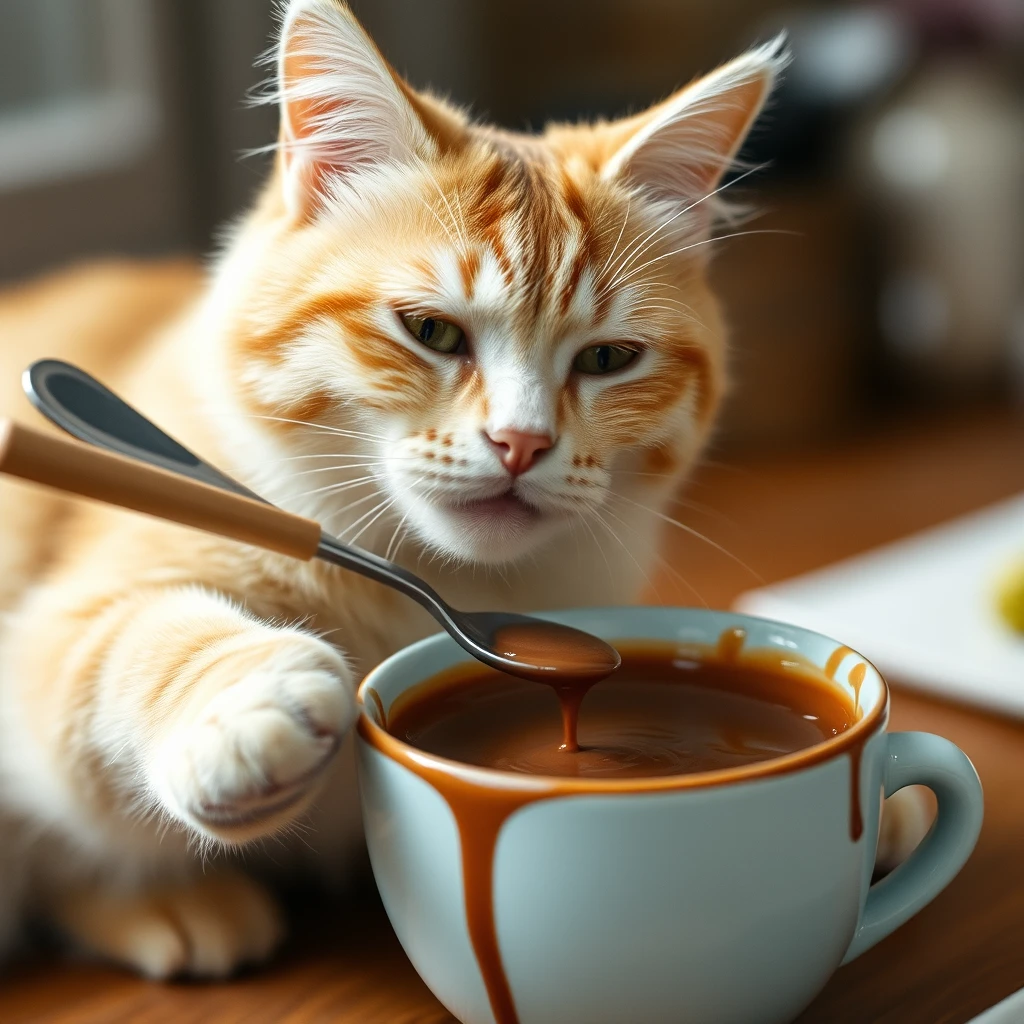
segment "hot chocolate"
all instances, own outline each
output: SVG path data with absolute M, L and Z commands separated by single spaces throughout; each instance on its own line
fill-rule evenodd
M 476 666 L 447 674 L 427 684 L 428 690 L 391 709 L 388 731 L 419 749 L 454 760 L 483 767 L 550 776 L 604 778 L 668 776 L 732 768 L 788 754 L 840 734 L 854 722 L 853 710 L 833 688 L 791 672 L 784 674 L 721 660 L 679 661 L 669 651 L 642 649 L 625 652 L 621 670 L 579 695 L 578 750 L 567 743 L 558 700 L 575 708 L 578 696 Z

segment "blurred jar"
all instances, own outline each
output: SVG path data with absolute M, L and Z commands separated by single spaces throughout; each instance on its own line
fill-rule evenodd
M 913 76 L 863 122 L 856 136 L 850 170 L 876 226 L 879 277 L 875 310 L 887 365 L 912 388 L 953 396 L 970 396 L 998 390 L 1015 358 L 1024 310 L 1024 104 L 1018 87 L 981 33 L 960 31 L 931 44 Z
M 713 279 L 721 295 L 732 335 L 732 389 L 722 420 L 719 442 L 733 448 L 792 447 L 826 441 L 861 423 L 872 348 L 871 279 L 866 272 L 867 226 L 844 169 L 850 133 L 866 105 L 892 88 L 912 58 L 910 41 L 897 20 L 885 11 L 853 7 L 828 10 L 786 10 L 764 25 L 763 37 L 785 27 L 794 59 L 740 158 L 745 164 L 767 168 L 750 188 L 754 206 L 763 212 L 750 226 L 756 234 L 725 243 L 713 266 Z
M 861 244 L 856 209 L 842 190 L 825 182 L 809 180 L 797 183 L 778 183 L 758 189 L 757 198 L 765 211 L 751 226 L 758 234 L 723 242 L 711 268 L 711 279 L 721 299 L 730 332 L 730 390 L 717 434 L 720 447 L 745 450 L 799 447 L 836 437 L 855 422 L 865 333 L 864 284 L 859 273 Z

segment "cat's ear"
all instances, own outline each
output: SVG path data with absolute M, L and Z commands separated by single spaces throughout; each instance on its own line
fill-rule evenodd
M 701 220 L 710 221 L 709 205 L 703 199 L 716 189 L 728 169 L 789 59 L 782 36 L 746 53 L 686 87 L 644 113 L 608 126 L 611 152 L 600 172 L 607 180 L 623 180 L 642 187 L 656 197 L 685 207 L 695 203 L 694 216 L 701 212 Z
M 285 202 L 292 216 L 303 220 L 314 213 L 330 189 L 331 180 L 376 163 L 405 160 L 429 153 L 434 141 L 410 101 L 410 92 L 342 0 L 290 0 L 285 9 L 277 57 L 277 93 L 281 112 L 280 147 Z

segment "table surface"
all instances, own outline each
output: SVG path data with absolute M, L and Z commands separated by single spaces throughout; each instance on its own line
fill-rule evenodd
M 668 567 L 652 581 L 651 602 L 727 607 L 741 590 L 812 569 L 1024 490 L 1024 421 L 1003 415 L 962 414 L 957 419 L 888 429 L 871 438 L 817 452 L 731 464 L 709 462 L 686 490 L 680 510 L 687 522 L 730 552 L 730 556 L 686 533 L 669 528 L 664 542 Z M 1017 795 L 1024 775 L 1024 725 L 913 694 L 895 686 L 892 707 L 892 728 L 928 730 L 947 736 L 969 753 L 986 787 L 986 819 L 976 852 L 951 886 L 906 926 L 837 974 L 800 1020 L 800 1024 L 961 1024 L 1024 984 L 1024 800 Z M 331 905 L 304 904 L 296 911 L 291 944 L 271 966 L 223 985 L 153 985 L 111 968 L 46 961 L 18 965 L 0 986 L 1 1021 L 113 1022 L 280 1022 L 284 1024 L 450 1024 L 454 1020 L 429 994 L 405 958 L 368 883 L 361 893 Z

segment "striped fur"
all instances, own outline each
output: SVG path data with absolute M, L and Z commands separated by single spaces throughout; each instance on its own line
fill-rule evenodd
M 528 138 L 484 126 L 400 81 L 341 2 L 296 0 L 285 8 L 274 90 L 283 118 L 275 170 L 254 210 L 237 228 L 208 282 L 183 286 L 172 318 L 141 309 L 134 342 L 111 347 L 117 313 L 141 287 L 121 269 L 97 274 L 88 291 L 71 279 L 48 285 L 7 325 L 0 357 L 0 409 L 16 411 L 15 374 L 51 338 L 64 338 L 60 353 L 97 372 L 186 442 L 283 506 L 316 518 L 340 535 L 420 570 L 457 605 L 519 609 L 628 601 L 635 596 L 654 557 L 659 516 L 707 438 L 724 386 L 724 330 L 704 276 L 714 191 L 783 63 L 776 46 L 754 51 L 648 112 L 626 122 L 554 127 Z M 269 954 L 281 934 L 280 918 L 255 875 L 271 868 L 344 876 L 361 845 L 350 748 L 354 682 L 372 664 L 433 628 L 405 599 L 360 578 L 262 553 L 178 528 L 4 484 L 0 508 L 7 531 L 0 544 L 0 808 L 9 867 L 0 910 L 12 922 L 18 905 L 49 916 L 76 941 L 152 975 L 221 975 Z M 513 486 L 532 514 L 499 517 L 467 511 L 466 503 L 505 492 L 511 483 L 485 433 L 510 428 L 553 436 L 555 446 Z M 420 344 L 403 328 L 402 315 L 445 317 L 465 329 L 470 354 L 443 357 Z M 602 342 L 629 344 L 642 354 L 619 374 L 586 377 L 571 370 L 580 349 Z M 82 301 L 103 282 L 118 282 L 99 308 Z

